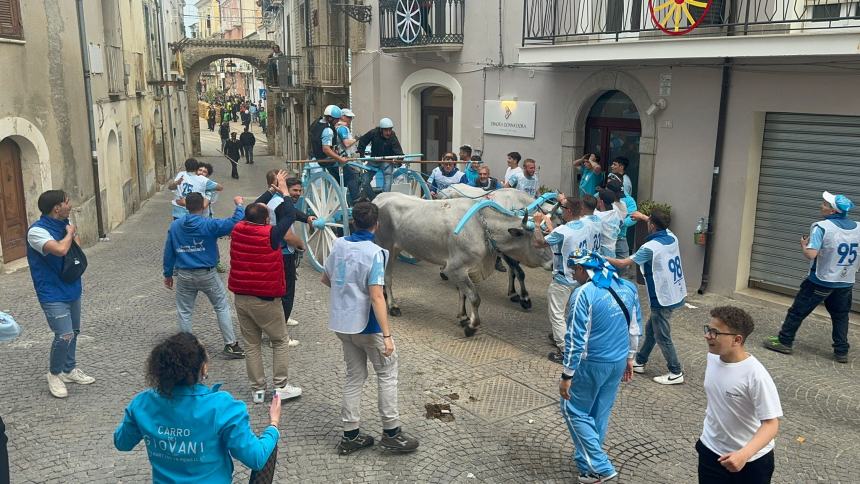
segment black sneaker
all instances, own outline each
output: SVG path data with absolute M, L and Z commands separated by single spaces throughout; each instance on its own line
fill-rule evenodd
M 791 346 L 784 345 L 780 342 L 778 337 L 770 337 L 763 342 L 763 347 L 770 350 L 785 354 L 792 354 L 793 350 Z
M 503 273 L 507 272 L 507 268 L 504 266 L 500 257 L 497 257 L 495 263 L 495 270 Z
M 553 333 L 549 332 L 551 333 L 548 333 L 548 339 L 550 343 L 554 346 L 557 346 Z
M 225 345 L 224 349 L 224 353 L 231 358 L 238 359 L 245 358 L 245 353 L 243 349 L 239 346 L 238 342 L 231 345 Z
M 399 431 L 398 433 L 390 437 L 384 433 L 381 440 L 381 446 L 386 449 L 398 452 L 411 452 L 417 449 L 419 445 L 419 441 L 415 438 L 407 435 L 403 431 Z
M 556 351 L 548 354 L 548 357 L 549 361 L 560 364 L 563 364 L 564 357 L 562 353 L 560 351 Z
M 364 448 L 371 447 L 374 443 L 374 439 L 372 436 L 365 434 L 359 434 L 355 439 L 348 439 L 347 437 L 343 436 L 337 447 L 340 455 L 347 455 Z
M 579 475 L 578 480 L 579 484 L 598 484 L 608 482 L 617 478 L 618 474 L 617 472 L 613 472 L 612 474 L 608 475 L 604 475 L 593 473 L 584 473 Z
M 839 363 L 848 363 L 848 355 L 846 354 L 834 354 L 834 360 Z

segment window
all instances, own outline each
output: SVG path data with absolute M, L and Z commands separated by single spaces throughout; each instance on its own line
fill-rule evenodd
M 23 30 L 21 22 L 19 0 L 0 0 L 0 37 L 23 40 Z

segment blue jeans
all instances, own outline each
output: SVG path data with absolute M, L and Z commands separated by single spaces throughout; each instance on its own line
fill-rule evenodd
M 214 268 L 206 269 L 176 269 L 174 277 L 178 320 L 180 331 L 192 333 L 192 319 L 195 302 L 198 292 L 202 292 L 207 296 L 215 311 L 224 342 L 229 345 L 237 342 L 234 330 L 227 293 L 223 282 Z
M 46 316 L 49 325 L 54 334 L 50 355 L 50 372 L 54 375 L 71 372 L 76 366 L 76 343 L 80 328 L 81 299 L 68 302 L 45 302 L 40 304 Z
M 562 414 L 572 438 L 575 447 L 574 460 L 580 473 L 595 473 L 603 475 L 609 475 L 616 471 L 602 447 L 608 426 L 609 418 L 626 365 L 626 359 L 610 363 L 583 361 L 576 371 L 571 383 L 569 400 L 560 399 Z
M 852 303 L 852 287 L 840 288 L 831 288 L 818 285 L 807 279 L 800 285 L 800 290 L 788 312 L 779 333 L 779 341 L 786 346 L 792 346 L 795 336 L 803 321 L 820 303 L 824 302 L 826 308 L 831 317 L 833 346 L 834 353 L 838 355 L 844 355 L 848 353 L 850 347 L 848 340 L 849 313 Z
M 678 359 L 677 354 L 672 341 L 669 320 L 674 309 L 670 308 L 658 308 L 652 307 L 650 316 L 645 327 L 644 339 L 636 356 L 636 363 L 643 365 L 647 363 L 650 354 L 656 343 L 660 348 L 662 353 L 666 361 L 669 372 L 676 374 L 682 373 L 682 367 Z
M 350 205 L 358 198 L 359 186 L 358 174 L 356 173 L 354 168 L 349 166 L 343 166 L 343 181 L 344 185 L 347 189 L 348 195 L 347 200 L 347 204 Z M 340 184 L 340 177 L 337 164 L 330 166 L 326 166 L 324 167 L 334 179 L 336 183 Z
M 394 165 L 390 163 L 386 163 L 382 166 L 369 165 L 367 170 L 362 173 L 362 181 L 361 186 L 365 196 L 372 200 L 376 196 L 371 184 L 372 179 L 377 176 L 378 172 L 374 168 L 381 170 L 383 174 L 383 183 L 382 192 L 389 192 L 391 189 L 394 169 Z
M 626 236 L 621 236 L 616 240 L 615 254 L 614 258 L 625 259 L 630 256 L 630 249 L 626 235 L 627 231 L 626 228 L 622 232 Z M 625 278 L 631 278 L 631 273 L 634 269 L 628 268 L 618 269 L 619 275 Z

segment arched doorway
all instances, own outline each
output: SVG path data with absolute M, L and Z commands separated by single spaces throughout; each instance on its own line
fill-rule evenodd
M 610 90 L 599 97 L 592 106 L 586 120 L 586 125 L 584 151 L 588 153 L 595 153 L 600 155 L 604 172 L 608 173 L 610 162 L 620 156 L 630 161 L 626 173 L 630 177 L 633 191 L 630 195 L 637 199 L 639 175 L 641 125 L 639 113 L 633 101 L 623 92 L 616 90 Z
M 435 86 L 423 89 L 420 94 L 421 106 L 421 151 L 425 160 L 440 160 L 443 154 L 453 150 L 453 93 L 444 87 Z M 421 168 L 423 172 L 429 173 L 434 167 L 429 164 L 423 164 Z
M 17 143 L 7 137 L 0 144 L 0 242 L 2 246 L 3 261 L 7 263 L 21 258 L 26 255 L 26 236 L 28 224 L 25 203 L 25 194 L 23 186 L 23 177 L 21 161 L 21 150 Z

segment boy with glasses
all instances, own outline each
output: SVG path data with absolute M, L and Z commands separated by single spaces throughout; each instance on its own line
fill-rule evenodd
M 777 389 L 767 370 L 754 356 L 746 352 L 744 343 L 754 329 L 753 319 L 739 307 L 725 306 L 712 309 L 710 323 L 704 326 L 704 336 L 708 346 L 707 365 L 704 378 L 704 389 L 708 400 L 702 434 L 695 446 L 699 456 L 698 473 L 700 484 L 738 482 L 757 484 L 770 482 L 774 469 L 774 440 L 779 428 L 779 418 L 783 415 Z

